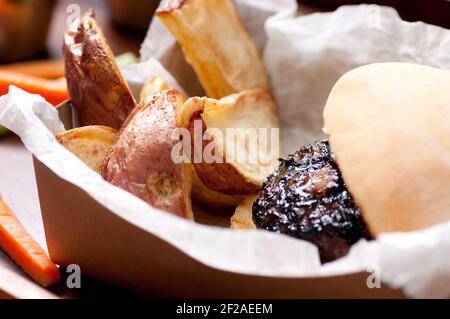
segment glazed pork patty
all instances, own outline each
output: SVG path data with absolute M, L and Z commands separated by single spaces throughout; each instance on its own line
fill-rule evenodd
M 327 141 L 323 140 L 303 147 L 295 153 L 282 160 L 275 172 L 265 180 L 261 193 L 252 206 L 253 220 L 257 228 L 284 234 L 311 242 L 318 247 L 322 263 L 332 261 L 347 254 L 352 244 L 362 238 L 371 239 L 369 232 L 359 210 L 346 187 L 332 152 Z

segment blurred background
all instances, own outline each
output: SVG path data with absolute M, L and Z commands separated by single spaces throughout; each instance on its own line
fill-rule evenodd
M 131 52 L 138 54 L 140 44 L 144 37 L 154 11 L 160 0 L 0 0 L 0 64 L 8 63 L 33 59 L 61 59 L 61 38 L 66 26 L 67 18 L 76 11 L 74 4 L 79 6 L 81 13 L 90 8 L 95 8 L 97 19 L 105 34 L 115 54 L 121 54 L 125 52 Z M 450 28 L 450 2 L 446 0 L 388 0 L 368 1 L 346 0 L 299 0 L 300 7 L 299 14 L 306 14 L 318 11 L 331 11 L 344 4 L 373 3 L 391 6 L 396 8 L 404 19 L 410 21 L 420 20 L 445 27 Z
M 348 5 L 366 3 L 371 3 L 381 5 L 390 6 L 396 8 L 404 20 L 411 21 L 423 21 L 432 24 L 441 26 L 446 28 L 450 28 L 450 0 L 387 0 L 369 1 L 347 0 L 303 0 L 298 2 L 317 10 L 331 11 L 342 5 Z
M 5 63 L 34 58 L 61 58 L 61 47 L 62 36 L 67 24 L 67 20 L 70 15 L 81 13 L 90 8 L 94 8 L 99 22 L 105 33 L 106 37 L 110 43 L 114 52 L 118 54 L 128 51 L 138 53 L 140 43 L 144 37 L 154 11 L 158 4 L 159 0 L 56 0 L 0 0 L 0 63 Z

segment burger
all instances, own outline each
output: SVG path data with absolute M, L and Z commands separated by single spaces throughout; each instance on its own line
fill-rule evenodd
M 352 245 L 361 239 L 369 240 L 387 232 L 405 232 L 421 229 L 450 220 L 450 91 L 448 87 L 450 72 L 425 66 L 403 63 L 378 63 L 357 68 L 343 75 L 334 86 L 327 100 L 323 114 L 326 139 L 302 147 L 296 152 L 281 160 L 279 166 L 264 182 L 261 192 L 256 196 L 242 201 L 231 221 L 233 228 L 258 228 L 284 234 L 311 242 L 317 246 L 322 262 L 329 262 L 347 254 Z

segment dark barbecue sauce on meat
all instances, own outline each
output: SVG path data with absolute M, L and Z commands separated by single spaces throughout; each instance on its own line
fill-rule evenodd
M 282 160 L 275 172 L 265 180 L 261 194 L 253 205 L 253 219 L 257 227 L 263 229 L 284 234 L 311 242 L 318 247 L 322 262 L 329 262 L 347 254 L 351 246 L 361 238 L 371 239 L 371 237 L 359 210 L 346 187 L 343 179 L 335 161 L 335 156 L 330 150 L 328 142 L 324 140 L 303 147 L 295 153 Z

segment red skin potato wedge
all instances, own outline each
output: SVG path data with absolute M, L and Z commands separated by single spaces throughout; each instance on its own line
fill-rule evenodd
M 172 134 L 176 127 L 176 111 L 184 102 L 184 96 L 175 89 L 170 89 L 147 98 L 136 106 L 119 132 L 115 141 L 103 164 L 102 175 L 105 180 L 121 188 L 126 190 L 147 202 L 152 206 L 164 210 L 181 217 L 189 219 L 193 219 L 190 197 L 191 183 L 189 167 L 182 163 L 174 163 L 171 156 L 172 149 L 179 141 L 172 138 Z
M 95 20 L 93 11 L 88 11 L 80 20 L 78 24 L 73 25 L 64 33 L 63 48 L 67 85 L 70 95 L 70 99 L 78 114 L 81 126 L 94 125 L 101 125 L 108 126 L 119 130 L 129 114 L 136 104 L 129 87 L 119 69 L 112 51 Z

